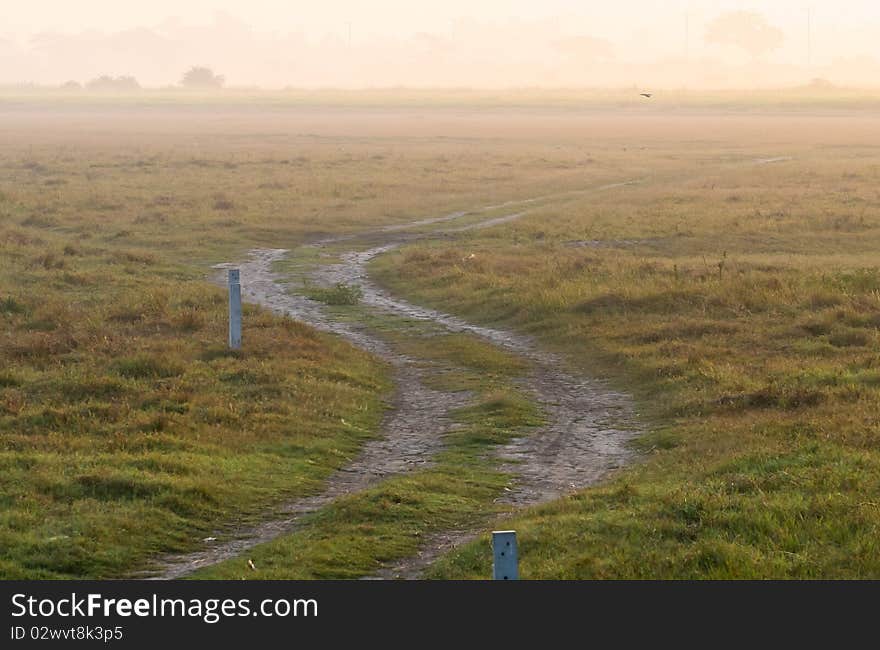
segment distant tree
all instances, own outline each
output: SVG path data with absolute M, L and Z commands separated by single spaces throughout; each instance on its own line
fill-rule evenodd
M 181 85 L 186 88 L 193 89 L 219 89 L 225 84 L 225 77 L 221 75 L 216 75 L 211 68 L 198 66 L 194 66 L 185 73 L 181 81 Z
M 706 42 L 739 47 L 755 59 L 779 47 L 785 38 L 781 30 L 767 23 L 766 19 L 761 14 L 747 11 L 738 11 L 721 15 L 712 22 L 707 29 Z
M 74 90 L 81 90 L 82 86 L 78 81 L 70 80 L 61 85 L 61 89 L 73 91 Z
M 89 90 L 100 92 L 127 92 L 140 90 L 141 86 L 133 76 L 124 76 L 112 77 L 108 75 L 103 75 L 88 82 L 85 87 Z

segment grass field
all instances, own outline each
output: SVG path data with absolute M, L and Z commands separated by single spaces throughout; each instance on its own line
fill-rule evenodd
M 226 351 L 226 296 L 201 279 L 204 270 L 187 263 L 175 243 L 194 236 L 197 226 L 186 231 L 187 217 L 167 218 L 153 203 L 185 201 L 162 185 L 148 186 L 144 198 L 126 171 L 98 172 L 74 152 L 67 161 L 30 157 L 23 162 L 6 150 L 0 234 L 4 271 L 0 286 L 0 466 L 0 573 L 4 578 L 121 576 L 157 552 L 191 548 L 223 522 L 252 519 L 281 497 L 314 491 L 331 470 L 342 465 L 373 432 L 382 412 L 380 398 L 388 388 L 381 362 L 293 321 L 247 309 L 247 341 L 240 355 Z
M 143 568 L 152 555 L 198 548 L 202 538 L 262 517 L 280 500 L 317 492 L 324 477 L 353 457 L 362 442 L 375 434 L 389 387 L 386 366 L 349 346 L 290 321 L 250 308 L 245 315 L 245 347 L 240 355 L 225 351 L 226 294 L 206 281 L 212 264 L 242 257 L 255 245 L 291 245 L 321 236 L 409 218 L 411 214 L 507 195 L 528 174 L 536 188 L 558 176 L 548 161 L 527 161 L 515 146 L 506 156 L 521 161 L 522 170 L 460 142 L 384 133 L 394 116 L 366 116 L 380 133 L 368 138 L 351 137 L 361 115 L 345 113 L 319 133 L 320 114 L 301 115 L 127 110 L 59 111 L 51 108 L 4 113 L 0 169 L 0 252 L 5 263 L 0 286 L 0 504 L 0 576 L 5 578 L 118 577 Z M 493 193 L 483 189 L 487 177 L 500 183 Z M 423 128 L 411 118 L 407 128 Z
M 243 353 L 225 352 L 225 295 L 206 280 L 212 264 L 241 258 L 251 246 L 292 247 L 323 236 L 530 197 L 570 193 L 536 202 L 519 221 L 408 246 L 374 261 L 373 276 L 403 296 L 468 318 L 529 333 L 586 373 L 604 376 L 635 396 L 651 432 L 640 441 L 644 461 L 621 472 L 610 482 L 499 523 L 519 530 L 523 577 L 875 577 L 880 576 L 878 446 L 880 287 L 880 154 L 873 140 L 879 122 L 854 99 L 775 110 L 741 100 L 737 111 L 662 106 L 621 115 L 596 109 L 448 105 L 440 109 L 407 100 L 389 108 L 244 107 L 224 104 L 111 106 L 84 102 L 63 109 L 6 99 L 0 138 L 0 430 L 0 578 L 115 577 L 138 571 L 157 553 L 192 549 L 218 528 L 256 519 L 284 498 L 312 493 L 376 431 L 389 387 L 387 366 L 337 339 L 256 309 L 247 310 Z M 429 470 L 395 478 L 310 516 L 308 528 L 255 551 L 259 577 L 354 577 L 417 550 L 419 539 L 439 530 L 487 520 L 507 479 L 485 456 L 490 446 L 522 431 L 538 417 L 510 384 L 518 369 L 471 341 L 454 341 L 386 333 L 421 358 L 455 369 L 441 380 L 475 393 L 474 404 L 457 414 L 462 427 Z M 431 569 L 431 577 L 486 577 L 490 561 L 482 539 L 444 558 Z M 202 577 L 250 577 L 241 559 L 208 570 Z M 576 191 L 624 181 L 636 184 L 583 193 Z
M 500 324 L 532 333 L 548 346 L 564 352 L 590 372 L 605 374 L 636 395 L 655 430 L 640 442 L 648 459 L 602 488 L 582 493 L 500 524 L 520 531 L 523 575 L 535 578 L 637 578 L 876 577 L 880 572 L 878 481 L 878 328 L 880 324 L 880 271 L 875 254 L 880 242 L 880 156 L 867 131 L 841 121 L 817 119 L 817 128 L 782 132 L 769 129 L 763 141 L 735 137 L 721 120 L 716 141 L 685 143 L 636 155 L 654 161 L 654 172 L 638 185 L 542 206 L 515 223 L 459 236 L 455 241 L 412 247 L 375 262 L 373 272 L 395 291 L 478 322 Z M 434 577 L 484 577 L 489 569 L 484 539 L 435 566 Z

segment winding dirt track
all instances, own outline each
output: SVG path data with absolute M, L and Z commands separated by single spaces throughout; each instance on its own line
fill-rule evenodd
M 471 324 L 459 318 L 401 300 L 369 281 L 365 267 L 371 259 L 404 243 L 501 224 L 528 214 L 529 206 L 547 196 L 386 227 L 370 232 L 329 238 L 310 245 L 322 248 L 352 242 L 352 250 L 341 255 L 339 264 L 317 267 L 308 280 L 326 286 L 341 282 L 362 287 L 364 304 L 376 311 L 434 323 L 450 331 L 474 334 L 528 361 L 532 370 L 522 384 L 544 411 L 546 424 L 498 449 L 498 456 L 515 479 L 502 501 L 514 508 L 539 503 L 594 484 L 631 459 L 632 453 L 626 443 L 639 433 L 630 398 L 596 381 L 566 372 L 562 358 L 539 349 L 530 338 L 510 332 Z M 449 411 L 468 403 L 469 394 L 435 390 L 424 385 L 421 361 L 403 354 L 359 324 L 335 320 L 321 304 L 297 294 L 271 268 L 289 252 L 282 249 L 254 249 L 248 261 L 237 265 L 241 270 L 243 298 L 338 335 L 391 363 L 396 389 L 392 407 L 381 426 L 381 438 L 368 442 L 353 463 L 329 477 L 322 493 L 286 504 L 261 524 L 227 533 L 228 540 L 215 543 L 197 552 L 161 559 L 154 577 L 160 579 L 177 578 L 238 555 L 257 545 L 298 529 L 302 515 L 314 511 L 341 496 L 366 489 L 387 476 L 426 466 L 443 444 L 444 434 L 455 428 Z M 414 578 L 440 554 L 477 534 L 473 531 L 447 531 L 429 539 L 419 554 L 386 568 L 375 577 Z M 420 232 L 416 229 L 436 225 L 509 207 L 515 210 L 466 224 Z M 635 183 L 631 181 L 574 192 L 595 191 Z

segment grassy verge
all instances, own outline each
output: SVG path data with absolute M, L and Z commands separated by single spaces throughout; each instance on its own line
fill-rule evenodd
M 880 575 L 877 420 L 880 385 L 876 378 L 880 273 L 871 253 L 880 243 L 880 205 L 875 191 L 876 155 L 857 147 L 816 152 L 805 146 L 798 159 L 779 165 L 706 170 L 672 187 L 651 184 L 543 208 L 519 223 L 458 237 L 454 242 L 412 247 L 376 260 L 371 271 L 387 285 L 410 298 L 472 319 L 526 330 L 590 369 L 612 377 L 636 395 L 655 430 L 641 441 L 650 458 L 602 487 L 524 513 L 506 524 L 521 532 L 523 576 L 535 578 L 634 578 L 876 577 Z M 490 562 L 482 540 L 439 561 L 431 575 L 444 578 L 485 577 Z
M 490 454 L 492 448 L 507 441 L 539 421 L 534 405 L 522 397 L 509 382 L 524 369 L 520 363 L 497 349 L 470 336 L 403 332 L 384 321 L 385 334 L 409 354 L 425 360 L 431 383 L 446 390 L 465 390 L 474 392 L 474 402 L 453 415 L 459 427 L 445 437 L 446 448 L 435 457 L 431 468 L 390 478 L 371 489 L 341 499 L 304 518 L 303 530 L 256 547 L 245 556 L 199 571 L 192 577 L 216 579 L 345 579 L 373 574 L 386 563 L 416 554 L 432 533 L 477 526 L 499 511 L 494 501 L 509 483 L 509 476 L 498 469 L 498 463 Z M 247 565 L 253 561 L 256 571 Z
M 383 366 L 362 353 L 291 321 L 249 308 L 245 312 L 246 340 L 241 353 L 227 352 L 225 293 L 204 283 L 176 278 L 181 270 L 154 257 L 90 245 L 77 245 L 52 233 L 31 234 L 16 228 L 5 228 L 6 267 L 0 286 L 0 469 L 0 574 L 3 578 L 116 577 L 143 563 L 152 553 L 190 549 L 223 522 L 249 519 L 282 497 L 311 493 L 328 473 L 346 462 L 373 432 L 382 412 L 380 397 L 387 388 Z

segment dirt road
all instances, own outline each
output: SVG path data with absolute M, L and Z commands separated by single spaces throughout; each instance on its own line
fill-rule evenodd
M 567 371 L 563 359 L 540 349 L 530 338 L 515 333 L 471 324 L 459 318 L 409 303 L 388 293 L 370 280 L 365 269 L 371 259 L 404 243 L 487 227 L 522 217 L 540 197 L 422 220 L 368 232 L 325 239 L 309 246 L 336 251 L 345 245 L 337 264 L 319 265 L 306 278 L 315 285 L 330 286 L 340 283 L 361 287 L 363 305 L 378 314 L 388 314 L 429 322 L 450 331 L 474 334 L 526 360 L 531 369 L 522 386 L 542 408 L 546 424 L 498 449 L 498 458 L 516 479 L 503 500 L 514 508 L 550 500 L 593 484 L 633 458 L 627 443 L 639 432 L 630 399 L 599 382 Z M 407 356 L 374 334 L 365 325 L 336 318 L 323 305 L 297 293 L 297 286 L 273 272 L 273 264 L 290 253 L 282 249 L 253 250 L 248 260 L 240 264 L 243 299 L 341 336 L 392 364 L 396 389 L 393 404 L 381 427 L 381 438 L 367 443 L 358 457 L 349 466 L 329 477 L 322 493 L 286 504 L 261 524 L 225 533 L 228 539 L 208 544 L 203 551 L 162 559 L 153 578 L 179 578 L 203 567 L 234 557 L 250 548 L 298 529 L 302 515 L 317 510 L 340 496 L 368 488 L 385 477 L 428 465 L 443 443 L 443 436 L 454 427 L 449 411 L 465 404 L 470 396 L 459 392 L 447 392 L 425 386 L 421 360 Z M 474 537 L 475 531 L 455 530 L 431 537 L 418 555 L 385 568 L 377 577 L 414 578 L 442 552 Z M 633 181 L 598 187 L 592 191 L 627 185 Z M 468 217 L 467 225 L 455 225 L 456 220 Z

